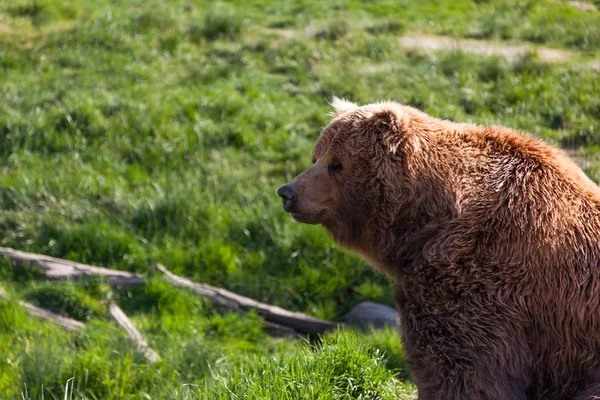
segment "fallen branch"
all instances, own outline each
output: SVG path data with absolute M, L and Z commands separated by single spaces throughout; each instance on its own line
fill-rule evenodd
M 40 308 L 29 303 L 23 301 L 19 301 L 18 304 L 25 308 L 29 314 L 42 319 L 51 321 L 58 324 L 66 330 L 69 331 L 75 331 L 80 329 L 84 327 L 84 323 L 67 317 L 62 316 L 53 312 Z M 0 288 L 0 298 L 6 299 L 7 297 L 6 293 Z
M 79 263 L 47 256 L 38 254 L 23 252 L 9 248 L 0 247 L 0 259 L 4 258 L 8 258 L 17 268 L 34 271 L 39 268 L 46 279 L 65 280 L 70 279 L 77 280 L 97 276 L 106 278 L 109 284 L 113 286 L 122 286 L 131 287 L 139 285 L 143 282 L 143 277 L 129 272 L 109 269 Z
M 290 327 L 264 320 L 263 323 L 265 332 L 270 336 L 274 337 L 278 337 L 297 338 L 301 336 L 297 331 Z
M 266 331 L 271 335 L 280 336 L 295 336 L 299 333 L 304 334 L 319 334 L 325 331 L 335 328 L 341 324 L 314 318 L 302 313 L 289 311 L 279 307 L 259 302 L 250 298 L 223 289 L 200 283 L 196 283 L 173 274 L 160 264 L 156 266 L 175 286 L 191 288 L 195 293 L 207 298 L 214 304 L 222 308 L 240 311 L 256 310 L 265 320 Z M 133 287 L 143 284 L 145 277 L 128 272 L 98 267 L 52 257 L 38 254 L 24 252 L 9 248 L 0 247 L 0 259 L 5 258 L 11 261 L 14 267 L 27 271 L 35 271 L 39 270 L 46 279 L 57 280 L 81 280 L 94 277 L 104 277 L 111 286 L 121 287 Z
M 150 362 L 154 363 L 160 360 L 160 358 L 156 352 L 150 348 L 147 342 L 122 310 L 118 306 L 114 301 L 111 301 L 109 305 L 109 312 L 116 322 L 125 330 L 127 334 L 136 344 L 140 352 L 142 352 Z
M 167 270 L 164 266 L 157 264 L 156 268 L 160 271 L 165 274 L 166 278 L 176 286 L 189 288 L 199 295 L 207 298 L 215 305 L 235 310 L 246 311 L 255 310 L 268 321 L 286 326 L 305 334 L 319 334 L 331 329 L 337 328 L 340 324 L 315 318 L 302 313 L 289 311 L 279 307 L 259 302 L 250 298 L 219 288 L 211 286 L 206 284 L 196 283 L 176 275 Z

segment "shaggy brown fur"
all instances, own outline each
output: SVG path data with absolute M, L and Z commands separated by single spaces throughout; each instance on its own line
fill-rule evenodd
M 315 164 L 280 190 L 286 210 L 301 222 L 322 224 L 339 244 L 358 252 L 394 280 L 406 354 L 421 400 L 444 399 L 590 399 L 600 395 L 600 190 L 565 155 L 541 141 L 503 127 L 485 127 L 439 120 L 412 108 L 393 103 L 382 103 L 360 107 L 337 99 L 333 120 L 320 136 L 313 153 Z

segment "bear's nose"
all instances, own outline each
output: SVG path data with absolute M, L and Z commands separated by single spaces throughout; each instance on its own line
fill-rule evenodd
M 277 193 L 285 202 L 289 202 L 290 201 L 295 197 L 295 193 L 291 186 L 289 185 L 285 185 L 278 189 Z

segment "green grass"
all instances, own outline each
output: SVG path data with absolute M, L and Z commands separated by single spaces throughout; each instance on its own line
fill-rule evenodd
M 408 384 L 395 379 L 393 372 L 386 368 L 382 354 L 367 347 L 360 336 L 346 332 L 325 336 L 322 344 L 314 348 L 305 345 L 282 354 L 280 358 L 252 357 L 231 373 L 224 376 L 218 376 L 216 383 L 198 398 L 225 399 L 239 398 L 241 394 L 246 399 L 319 399 L 323 398 L 344 399 L 396 399 L 400 396 L 406 398 L 415 390 Z
M 321 228 L 294 223 L 283 211 L 275 190 L 310 164 L 310 151 L 321 129 L 328 123 L 329 101 L 334 94 L 362 103 L 386 99 L 402 101 L 437 116 L 460 121 L 506 125 L 529 132 L 582 154 L 587 174 L 600 182 L 600 73 L 578 62 L 600 57 L 600 12 L 584 12 L 563 2 L 551 1 L 365 2 L 349 1 L 255 2 L 153 1 L 0 1 L 0 245 L 151 275 L 156 261 L 178 273 L 268 302 L 323 318 L 340 320 L 351 307 L 364 299 L 393 304 L 390 282 L 356 257 L 337 249 Z M 73 375 L 76 398 L 154 398 L 218 396 L 264 395 L 279 368 L 289 372 L 290 382 L 317 389 L 330 388 L 342 398 L 352 393 L 342 377 L 361 378 L 352 368 L 306 377 L 323 359 L 355 359 L 374 386 L 361 383 L 360 390 L 373 390 L 382 397 L 401 391 L 407 377 L 397 334 L 389 332 L 332 337 L 321 347 L 265 336 L 257 316 L 220 315 L 201 301 L 156 279 L 141 289 L 113 294 L 163 358 L 157 366 L 148 365 L 107 318 L 107 287 L 100 283 L 85 285 L 46 283 L 4 273 L 0 282 L 12 295 L 86 322 L 85 331 L 71 334 L 27 316 L 14 302 L 0 302 L 0 356 L 0 398 L 16 398 L 26 391 L 29 398 L 62 398 L 66 383 Z M 404 51 L 397 36 L 417 32 L 509 40 L 576 50 L 578 59 L 564 65 L 542 64 L 533 54 L 515 62 L 457 52 Z M 387 361 L 375 361 L 374 349 L 386 350 Z M 286 385 L 277 385 L 277 396 L 285 397 Z
M 255 315 L 219 314 L 196 296 L 159 281 L 152 281 L 144 287 L 117 298 L 118 302 L 145 334 L 162 358 L 157 364 L 148 364 L 116 326 L 101 316 L 88 321 L 83 331 L 68 334 L 51 323 L 41 322 L 29 316 L 14 302 L 0 302 L 0 350 L 5 357 L 0 360 L 0 398 L 12 399 L 26 393 L 26 398 L 62 398 L 67 380 L 75 378 L 70 392 L 77 398 L 93 399 L 150 398 L 233 398 L 242 394 L 255 398 L 306 398 L 305 393 L 313 393 L 315 398 L 355 398 L 362 394 L 364 398 L 390 398 L 395 394 L 412 392 L 403 361 L 403 353 L 395 332 L 388 330 L 358 335 L 350 331 L 340 331 L 326 336 L 321 344 L 270 338 L 263 333 L 259 320 Z M 87 289 L 70 284 L 63 284 L 64 293 L 81 293 Z M 102 291 L 96 287 L 89 291 L 102 298 Z

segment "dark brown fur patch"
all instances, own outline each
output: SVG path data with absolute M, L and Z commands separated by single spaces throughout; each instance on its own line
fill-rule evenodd
M 407 357 L 421 399 L 590 399 L 600 395 L 600 190 L 561 152 L 535 138 L 501 127 L 485 127 L 439 120 L 414 109 L 394 103 L 383 103 L 359 107 L 345 102 L 328 127 L 323 132 L 313 152 L 317 160 L 339 159 L 344 169 L 336 176 L 319 175 L 328 180 L 321 191 L 309 191 L 312 205 L 318 204 L 327 210 L 321 222 L 338 242 L 362 255 L 393 279 Z M 305 179 L 303 188 L 312 188 L 315 182 Z

